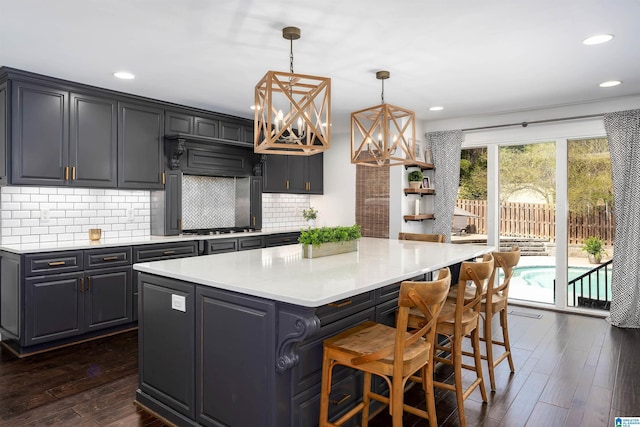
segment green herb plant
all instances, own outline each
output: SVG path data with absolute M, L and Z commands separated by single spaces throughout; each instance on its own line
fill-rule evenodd
M 420 182 L 423 180 L 424 176 L 422 171 L 418 170 L 413 170 L 415 171 L 411 171 L 408 175 L 408 181 L 413 182 Z
M 592 236 L 583 240 L 583 245 L 580 249 L 592 255 L 596 258 L 600 258 L 608 254 L 604 248 L 604 241 L 598 237 Z
M 308 221 L 311 220 L 315 220 L 317 217 L 318 211 L 313 208 L 314 207 L 309 207 L 309 209 L 303 209 L 302 213 L 304 220 Z
M 361 230 L 359 225 L 356 224 L 352 226 L 323 227 L 302 229 L 298 242 L 301 243 L 316 246 L 323 243 L 349 241 L 361 238 Z

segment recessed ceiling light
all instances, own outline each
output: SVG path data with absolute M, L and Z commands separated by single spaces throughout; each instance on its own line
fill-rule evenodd
M 595 35 L 584 39 L 582 43 L 586 45 L 594 45 L 604 43 L 609 41 L 613 39 L 614 37 L 613 35 L 609 34 L 598 34 L 600 35 Z
M 440 111 L 444 109 L 444 107 L 440 106 L 434 106 L 429 108 L 430 111 Z
M 129 72 L 125 71 L 120 71 L 113 73 L 113 74 L 116 78 L 129 80 L 135 78 L 135 75 Z
M 609 87 L 613 87 L 621 84 L 623 82 L 615 80 L 610 80 L 612 81 L 606 81 L 604 82 L 599 84 L 599 86 L 604 88 Z

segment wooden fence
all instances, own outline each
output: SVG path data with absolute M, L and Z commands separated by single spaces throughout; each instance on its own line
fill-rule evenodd
M 544 204 L 502 202 L 500 206 L 500 236 L 535 238 L 544 238 L 554 242 L 556 238 L 556 222 L 554 205 Z M 569 212 L 568 219 L 568 244 L 581 244 L 586 237 L 597 236 L 604 240 L 606 245 L 613 245 L 615 229 L 615 216 L 612 209 L 606 206 L 599 206 L 591 209 L 586 213 Z M 460 208 L 465 210 L 476 217 L 468 217 L 467 223 L 475 225 L 477 234 L 486 234 L 487 200 L 464 200 L 458 199 L 456 205 Z

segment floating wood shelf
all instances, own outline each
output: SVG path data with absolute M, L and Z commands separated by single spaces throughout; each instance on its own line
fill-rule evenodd
M 433 188 L 426 188 L 428 189 L 422 188 L 418 189 L 410 188 L 405 188 L 404 191 L 405 195 L 412 194 L 429 195 L 434 195 L 435 193 L 435 189 Z
M 417 215 L 404 215 L 404 218 L 403 216 L 405 222 L 410 221 L 416 221 L 431 220 L 435 218 L 433 214 L 421 214 Z
M 434 164 L 430 163 L 418 162 L 414 162 L 416 163 L 406 164 L 404 165 L 406 170 L 411 167 L 418 167 L 422 170 L 434 170 L 435 168 Z

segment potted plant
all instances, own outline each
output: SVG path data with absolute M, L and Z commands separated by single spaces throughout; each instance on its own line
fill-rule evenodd
M 304 258 L 314 258 L 348 252 L 357 251 L 358 247 L 358 240 L 361 236 L 360 226 L 356 224 L 352 226 L 342 226 L 330 227 L 310 228 L 302 230 L 298 240 L 303 246 Z
M 310 227 L 314 227 L 315 225 L 315 221 L 317 218 L 318 211 L 313 208 L 314 207 L 309 207 L 309 209 L 303 209 L 302 213 L 303 217 L 308 223 Z
M 424 176 L 421 170 L 415 170 L 411 171 L 408 175 L 408 179 L 410 187 L 415 189 L 419 189 L 422 183 Z
M 604 241 L 598 237 L 592 236 L 583 240 L 583 244 L 580 250 L 587 252 L 588 256 L 590 262 L 598 264 L 601 263 L 602 257 L 608 255 L 604 247 Z

